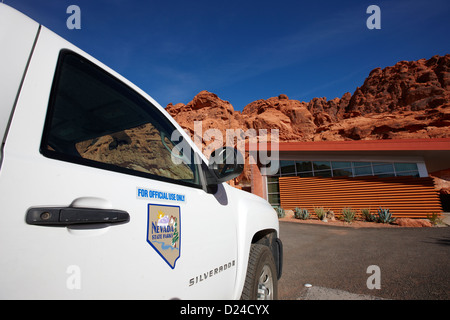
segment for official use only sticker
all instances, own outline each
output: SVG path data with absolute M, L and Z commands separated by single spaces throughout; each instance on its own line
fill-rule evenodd
M 149 201 L 155 200 L 168 201 L 174 203 L 186 203 L 186 198 L 184 194 L 180 194 L 175 192 L 171 192 L 159 190 L 155 190 L 147 188 L 137 187 L 136 190 L 136 198 L 138 199 L 151 200 Z
M 174 269 L 176 262 L 180 256 L 181 250 L 181 214 L 179 206 L 164 205 L 148 204 L 148 216 L 147 237 L 147 241 L 158 253 L 171 268 Z

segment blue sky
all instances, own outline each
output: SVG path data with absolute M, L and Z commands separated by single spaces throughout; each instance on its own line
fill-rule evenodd
M 188 103 L 200 90 L 207 90 L 230 102 L 236 110 L 242 110 L 245 105 L 258 99 L 266 99 L 284 93 L 292 99 L 308 101 L 315 97 L 326 97 L 330 100 L 347 92 L 353 93 L 357 86 L 361 86 L 373 68 L 390 66 L 401 60 L 412 60 L 450 53 L 450 2 L 446 0 L 346 0 L 342 1 L 234 0 L 221 1 L 169 0 L 161 1 L 109 0 L 4 0 L 5 3 L 21 11 L 87 52 L 124 76 L 148 93 L 164 107 L 169 103 Z M 373 3 L 381 8 L 381 29 L 368 30 L 366 8 Z M 65 24 L 70 15 L 66 13 L 67 7 L 73 4 L 81 8 L 81 30 L 69 30 Z

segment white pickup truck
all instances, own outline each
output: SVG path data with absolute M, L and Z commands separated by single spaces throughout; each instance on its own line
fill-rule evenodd
M 268 202 L 254 195 L 235 189 L 224 182 L 237 176 L 242 170 L 239 155 L 233 148 L 217 149 L 210 163 L 181 128 L 158 103 L 126 79 L 51 31 L 7 5 L 0 4 L 0 258 L 0 299 L 277 299 L 277 282 L 282 272 L 282 252 L 277 215 Z

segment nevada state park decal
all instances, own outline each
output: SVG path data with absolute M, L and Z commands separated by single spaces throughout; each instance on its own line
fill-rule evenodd
M 174 270 L 176 262 L 180 256 L 181 246 L 180 232 L 181 222 L 180 206 L 161 205 L 149 204 L 148 209 L 147 241 L 158 253 L 173 270 Z

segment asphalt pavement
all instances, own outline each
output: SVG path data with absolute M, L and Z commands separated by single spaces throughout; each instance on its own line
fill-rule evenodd
M 450 300 L 450 227 L 414 228 L 355 228 L 305 224 L 280 221 L 280 232 L 284 248 L 283 276 L 279 281 L 279 300 L 361 300 L 380 299 L 403 300 Z

